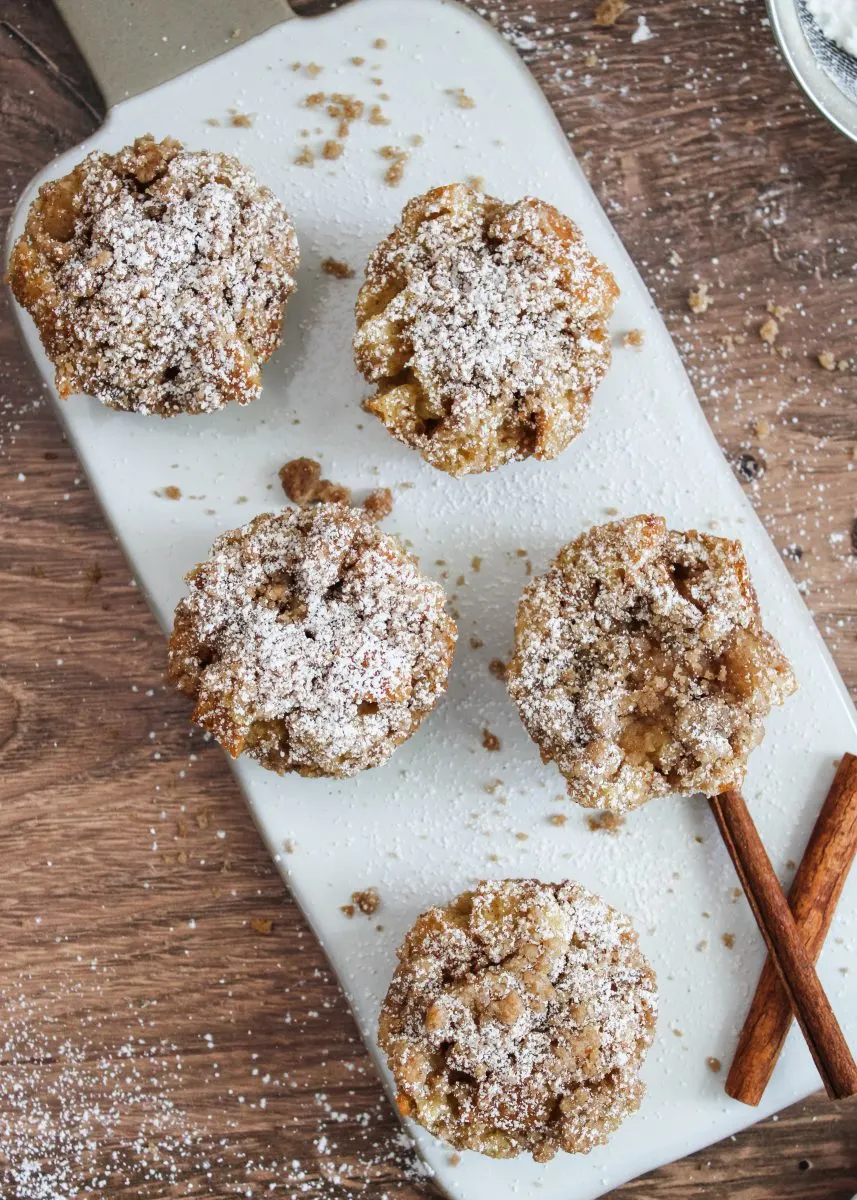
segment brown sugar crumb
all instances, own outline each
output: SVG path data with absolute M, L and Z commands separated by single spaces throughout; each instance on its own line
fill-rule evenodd
M 380 104 L 372 104 L 369 111 L 368 121 L 370 125 L 378 126 L 389 125 L 391 121 L 384 114 Z
M 209 117 L 205 119 L 205 124 L 214 127 L 219 127 L 221 123 L 219 119 L 215 117 Z
M 713 303 L 713 299 L 710 294 L 708 283 L 703 282 L 699 284 L 689 292 L 687 303 L 692 312 L 698 315 L 706 313 Z
M 601 0 L 595 10 L 593 21 L 596 26 L 605 27 L 612 27 L 618 19 L 627 8 L 626 0 Z
M 322 73 L 323 69 L 321 65 L 311 61 L 306 67 L 306 73 L 309 78 L 317 78 Z
M 256 933 L 260 935 L 270 935 L 273 929 L 273 920 L 269 918 L 255 918 L 250 921 L 250 928 Z
M 831 352 L 826 350 L 821 352 L 817 356 L 817 361 L 822 368 L 829 371 L 834 371 L 837 365 L 835 357 Z
M 731 950 L 734 948 L 735 940 L 735 935 L 729 931 L 721 935 L 721 941 L 726 948 Z
M 410 144 L 414 147 L 421 147 L 424 143 L 424 139 L 423 135 L 419 134 L 413 134 L 410 139 Z
M 255 114 L 248 114 L 231 110 L 230 125 L 239 128 L 252 128 L 254 124 Z
M 640 329 L 633 329 L 623 334 L 622 345 L 627 348 L 632 347 L 637 348 L 642 347 L 645 341 L 645 331 Z
M 549 824 L 556 827 L 561 827 L 565 825 L 568 819 L 566 814 L 562 813 L 551 813 L 547 819 Z
M 375 887 L 370 887 L 364 890 L 356 891 L 352 893 L 351 899 L 357 910 L 367 916 L 372 916 L 377 912 L 381 903 L 379 892 Z
M 330 139 L 324 142 L 322 149 L 321 154 L 324 159 L 331 161 L 338 159 L 342 154 L 344 150 L 344 146 L 342 142 L 334 139 Z
M 521 841 L 525 841 L 529 839 L 529 835 L 524 832 L 516 832 L 515 836 L 517 840 Z
M 458 1166 L 462 1162 L 461 1155 L 456 1152 L 448 1155 L 447 1158 L 447 1162 L 449 1166 L 454 1167 Z
M 391 146 L 384 146 L 378 152 L 382 158 L 388 160 L 390 164 L 384 174 L 384 180 L 390 188 L 400 186 L 404 176 L 404 169 L 409 157 L 408 152 L 400 148 Z
M 181 499 L 182 495 L 181 489 L 175 485 L 168 485 L 155 494 L 174 501 Z
M 378 488 L 369 493 L 363 501 L 363 507 L 372 521 L 380 521 L 389 516 L 393 510 L 393 496 L 389 488 Z
M 722 1068 L 722 1062 L 717 1058 L 712 1056 L 706 1057 L 706 1064 L 712 1073 L 719 1073 Z
M 379 37 L 374 40 L 372 44 L 373 48 L 380 50 L 386 49 L 388 44 L 386 39 L 382 37 Z
M 330 95 L 326 110 L 329 117 L 338 122 L 337 133 L 338 137 L 343 138 L 347 137 L 352 123 L 362 116 L 365 108 L 364 103 L 353 95 L 338 93 L 334 93 Z
M 760 339 L 772 347 L 775 343 L 780 331 L 779 323 L 773 317 L 769 316 L 760 326 L 758 332 Z
M 463 87 L 447 88 L 445 93 L 453 97 L 458 107 L 466 110 L 476 108 L 476 101 L 467 93 Z
M 789 307 L 779 305 L 769 299 L 766 303 L 766 310 L 776 321 L 782 321 L 789 312 L 791 311 Z
M 471 568 L 473 571 L 478 573 L 481 569 L 482 560 L 481 556 L 473 556 L 471 560 Z
M 484 647 L 484 642 L 476 636 L 472 636 L 469 640 L 469 644 L 472 650 L 478 650 Z
M 304 457 L 289 461 L 280 468 L 279 477 L 284 491 L 288 499 L 294 503 L 303 506 L 315 499 L 320 480 L 320 465 L 317 461 Z
M 592 831 L 605 831 L 613 835 L 617 834 L 621 828 L 625 823 L 625 818 L 615 812 L 605 811 L 593 816 L 589 816 L 587 819 L 588 828 Z
M 346 904 L 341 906 L 340 905 L 340 910 L 346 917 L 350 919 L 354 917 L 355 911 L 355 906 L 352 904 Z
M 754 423 L 753 427 L 753 431 L 756 437 L 760 440 L 764 440 L 771 432 L 771 425 L 767 420 L 762 419 Z
M 506 675 L 506 663 L 502 660 L 498 658 L 493 658 L 489 664 L 489 671 L 494 677 L 501 681 L 505 681 Z
M 322 91 L 309 94 L 304 98 L 303 103 L 305 107 L 312 108 L 320 107 L 324 102 L 326 98 L 326 94 Z
M 313 167 L 315 163 L 315 157 L 309 146 L 303 146 L 294 159 L 294 163 L 297 165 Z
M 484 728 L 482 734 L 482 745 L 485 750 L 492 752 L 500 751 L 502 743 L 500 739 L 488 729 Z
M 321 265 L 322 270 L 327 274 L 335 278 L 343 280 L 353 278 L 355 274 L 355 270 L 343 261 L 331 257 L 327 257 L 322 260 Z

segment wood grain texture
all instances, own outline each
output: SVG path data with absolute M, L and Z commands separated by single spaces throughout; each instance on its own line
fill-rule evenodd
M 76 1090 L 97 1092 L 106 1060 L 132 1061 L 155 1095 L 170 1097 L 191 1133 L 171 1172 L 132 1153 L 122 1127 L 98 1134 L 95 1165 L 126 1161 L 99 1194 L 149 1196 L 262 1194 L 271 1178 L 294 1180 L 277 1194 L 319 1198 L 425 1196 L 431 1188 L 413 1179 L 391 1114 L 321 953 L 278 880 L 217 748 L 188 730 L 189 705 L 163 686 L 164 644 L 52 415 L 38 379 L 4 311 L 0 340 L 0 773 L 0 842 L 3 858 L 0 1024 L 20 1032 L 18 1053 L 6 1049 L 0 1089 L 33 1079 L 39 1038 L 58 1035 L 80 1051 Z M 693 5 L 667 0 L 646 7 L 651 40 L 631 41 L 640 9 L 633 3 L 612 30 L 594 28 L 594 0 L 583 0 L 574 19 L 565 0 L 499 0 L 483 7 L 520 48 L 553 104 L 585 169 L 664 313 L 718 436 L 802 587 L 852 693 L 857 685 L 857 558 L 855 329 L 857 149 L 832 133 L 804 102 L 772 46 L 760 0 Z M 857 1190 L 857 1109 L 817 1098 L 739 1136 L 627 1186 L 615 1194 L 639 1200 L 699 1196 L 720 1200 L 848 1200 Z M 0 202 L 7 217 L 22 186 L 50 157 L 92 130 L 99 101 L 48 0 L 0 0 Z M 769 301 L 791 309 L 779 321 L 782 358 L 757 337 Z M 698 317 L 687 309 L 687 292 L 698 281 L 710 283 L 714 306 Z M 849 364 L 843 372 L 822 370 L 816 356 L 825 350 Z M 62 1075 L 62 1055 L 48 1053 L 40 1071 Z

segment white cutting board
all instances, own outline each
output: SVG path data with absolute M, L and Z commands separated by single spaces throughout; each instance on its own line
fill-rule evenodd
M 727 1099 L 722 1083 L 764 954 L 747 905 L 730 894 L 737 881 L 702 800 L 662 799 L 631 815 L 618 837 L 588 830 L 585 813 L 563 800 L 558 772 L 543 765 L 488 663 L 510 649 L 516 603 L 525 580 L 524 548 L 540 572 L 561 545 L 609 513 L 663 512 L 674 527 L 716 531 L 743 540 L 767 623 L 791 659 L 802 690 L 770 718 L 765 743 L 753 756 L 745 791 L 776 867 L 799 859 L 840 753 L 857 749 L 855 711 L 796 589 L 723 458 L 650 297 L 587 184 L 545 100 L 513 51 L 478 17 L 442 0 L 361 0 L 327 16 L 287 22 L 148 94 L 117 104 L 96 136 L 46 169 L 23 198 L 12 230 L 15 236 L 39 181 L 62 174 L 93 146 L 114 150 L 144 131 L 177 136 L 190 146 L 235 152 L 282 198 L 295 221 L 303 254 L 297 293 L 288 306 L 284 344 L 265 369 L 263 398 L 247 408 L 167 421 L 112 412 L 87 397 L 58 402 L 58 411 L 155 612 L 166 629 L 183 590 L 182 575 L 206 554 L 215 535 L 282 501 L 275 471 L 294 455 L 321 456 L 326 476 L 359 489 L 389 484 L 397 493 L 389 528 L 409 539 L 429 574 L 445 559 L 461 633 L 447 699 L 384 767 L 339 782 L 275 776 L 248 762 L 235 772 L 277 865 L 331 959 L 373 1054 L 377 1016 L 403 933 L 422 909 L 455 896 L 479 877 L 576 878 L 632 916 L 661 983 L 658 1037 L 645 1066 L 648 1098 L 607 1145 L 583 1157 L 497 1162 L 468 1153 L 453 1167 L 442 1144 L 415 1130 L 421 1151 L 450 1196 L 466 1200 L 502 1200 L 537 1195 L 547 1200 L 586 1200 L 748 1125 L 818 1089 L 818 1079 L 799 1034 L 793 1032 L 762 1106 L 756 1111 Z M 579 222 L 592 249 L 610 265 L 623 291 L 612 325 L 618 337 L 613 366 L 596 395 L 589 428 L 556 462 L 514 464 L 486 477 L 449 478 L 427 466 L 359 408 L 366 389 L 351 363 L 352 309 L 360 278 L 343 283 L 320 272 L 320 259 L 331 254 L 359 268 L 412 194 L 469 175 L 483 176 L 487 190 L 511 201 L 529 192 L 554 203 Z M 301 127 L 331 126 L 298 103 L 319 88 L 373 99 L 384 90 L 390 127 L 355 122 L 342 159 L 310 168 L 293 165 Z M 857 873 L 846 888 L 819 970 L 851 1045 L 857 1045 L 857 973 L 840 974 L 857 952 Z M 406 142 L 421 133 L 398 190 L 383 184 L 379 146 Z M 377 919 L 348 919 L 339 911 L 354 889 L 377 886 L 383 902 Z M 228 119 L 228 107 L 255 114 L 253 128 L 209 127 L 206 118 Z M 53 375 L 26 316 L 23 332 L 46 379 Z M 647 335 L 642 350 L 621 349 L 619 334 L 639 326 Z M 464 111 L 445 90 L 461 86 L 477 104 Z M 317 80 L 289 68 L 295 60 L 324 66 Z M 481 748 L 486 725 L 503 741 L 499 754 Z M 177 503 L 154 494 L 172 483 L 184 493 Z M 483 787 L 500 777 L 505 805 Z M 569 816 L 563 829 L 545 819 L 558 810 Z M 724 1061 L 720 1076 L 706 1066 L 708 1055 Z M 725 931 L 736 935 L 733 951 L 720 942 Z

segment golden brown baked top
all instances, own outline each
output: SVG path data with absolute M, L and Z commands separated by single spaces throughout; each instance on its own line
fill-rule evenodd
M 669 531 L 663 518 L 644 515 L 595 527 L 562 549 L 546 574 L 533 580 L 523 592 L 517 615 L 515 653 L 507 672 L 508 686 L 526 728 L 547 761 L 554 761 L 567 779 L 569 796 L 582 805 L 622 812 L 666 793 L 715 795 L 742 782 L 749 752 L 764 738 L 763 720 L 772 706 L 781 704 L 797 687 L 789 663 L 772 637 L 765 632 L 742 548 L 738 542 L 699 533 Z
M 418 449 L 429 463 L 454 475 L 492 470 L 514 459 L 556 457 L 585 426 L 591 395 L 611 361 L 607 324 L 619 291 L 609 271 L 590 254 L 575 224 L 547 203 L 530 197 L 509 205 L 460 183 L 435 189 L 407 203 L 399 226 L 372 253 L 357 303 L 357 331 L 354 342 L 357 367 L 378 388 L 366 404 L 398 439 Z
M 115 408 L 166 416 L 214 411 L 233 399 L 244 405 L 260 393 L 260 367 L 278 345 L 285 303 L 294 287 L 299 252 L 294 229 L 281 203 L 236 159 L 226 154 L 186 151 L 172 138 L 157 143 L 148 134 L 114 155 L 93 151 L 70 174 L 44 185 L 30 209 L 24 232 L 13 249 L 9 278 L 17 300 L 32 314 L 46 350 L 56 367 L 56 383 L 61 396 L 82 391 Z
M 483 881 L 447 906 L 432 908 L 418 918 L 398 952 L 400 961 L 380 1013 L 379 1042 L 396 1080 L 400 1110 L 452 1145 L 503 1158 L 529 1151 L 538 1162 L 552 1158 L 558 1149 L 582 1153 L 603 1142 L 640 1103 L 645 1090 L 637 1074 L 652 1041 L 657 1009 L 655 978 L 628 919 L 576 883 L 547 884 L 534 880 Z
M 383 762 L 417 727 L 445 690 L 456 634 L 455 625 L 445 612 L 443 588 L 421 574 L 415 561 L 393 537 L 378 530 L 362 511 L 339 504 L 324 504 L 259 516 L 243 527 L 219 536 L 208 559 L 187 575 L 190 591 L 177 607 L 169 651 L 169 678 L 196 699 L 195 721 L 214 735 L 234 757 L 245 751 L 273 771 L 345 777 Z

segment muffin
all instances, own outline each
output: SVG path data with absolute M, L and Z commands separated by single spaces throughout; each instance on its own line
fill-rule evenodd
M 516 459 L 553 459 L 584 429 L 593 392 L 611 362 L 608 323 L 619 291 L 610 273 L 587 249 L 575 224 L 547 203 L 530 197 L 509 205 L 460 183 L 435 189 L 407 203 L 399 226 L 372 252 L 357 303 L 356 366 L 377 389 L 365 404 L 397 439 L 418 450 L 431 465 L 453 475 L 490 471 Z
M 566 778 L 569 797 L 581 805 L 621 813 L 667 793 L 716 795 L 743 782 L 749 753 L 764 737 L 763 721 L 773 705 L 781 705 L 797 686 L 788 661 L 773 638 L 763 629 L 758 602 L 739 542 L 698 533 L 669 531 L 662 517 L 644 515 L 592 528 L 560 551 L 546 574 L 533 580 L 524 591 L 517 613 L 515 651 L 507 672 L 508 688 L 527 731 L 540 748 L 544 762 L 553 761 Z
M 193 719 L 236 757 L 244 752 L 277 773 L 343 777 L 384 762 L 417 728 L 445 690 L 456 636 L 455 624 L 445 612 L 443 588 L 421 574 L 416 563 L 395 538 L 378 530 L 362 511 L 339 504 L 321 504 L 316 507 L 263 515 L 215 540 L 210 557 L 187 575 L 190 592 L 177 606 L 169 650 L 169 679 L 197 701 Z
M 536 1161 L 548 1161 L 559 1150 L 583 1154 L 605 1141 L 627 1116 L 639 1108 L 645 1089 L 638 1073 L 653 1038 L 657 1009 L 655 976 L 639 948 L 637 937 L 628 919 L 576 883 L 545 884 L 533 879 L 481 882 L 444 907 L 434 907 L 419 917 L 398 952 L 399 963 L 380 1013 L 379 1043 L 396 1081 L 398 1109 L 453 1146 L 504 1159 L 529 1151 Z
M 260 368 L 278 346 L 286 300 L 294 288 L 299 249 L 292 223 L 280 202 L 234 157 L 218 153 L 185 151 L 178 141 L 144 136 L 115 154 L 93 151 L 69 174 L 41 187 L 11 256 L 9 278 L 15 297 L 33 316 L 46 352 L 56 366 L 56 385 L 61 397 L 81 391 L 116 409 L 163 416 L 214 411 L 231 401 L 246 405 L 261 393 Z

